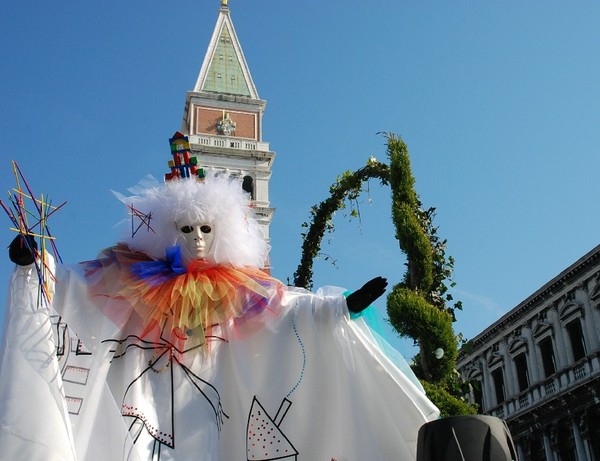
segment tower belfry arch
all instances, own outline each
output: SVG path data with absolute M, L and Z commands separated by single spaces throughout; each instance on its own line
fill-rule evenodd
M 199 166 L 209 168 L 242 178 L 242 187 L 250 193 L 257 218 L 262 228 L 265 238 L 269 239 L 269 227 L 274 211 L 270 206 L 269 195 L 269 182 L 275 153 L 270 150 L 269 143 L 262 140 L 262 121 L 266 102 L 259 97 L 232 21 L 227 0 L 221 0 L 218 18 L 194 88 L 187 93 L 181 131 L 188 136 L 192 153 L 197 157 Z

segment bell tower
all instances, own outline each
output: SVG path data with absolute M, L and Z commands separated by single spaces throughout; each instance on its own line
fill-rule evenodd
M 262 140 L 262 119 L 266 104 L 258 95 L 231 19 L 227 0 L 221 0 L 218 18 L 194 88 L 187 93 L 181 132 L 188 136 L 192 152 L 197 158 L 199 167 L 208 167 L 243 179 L 243 189 L 251 194 L 252 202 L 265 237 L 269 240 L 269 227 L 274 211 L 269 202 L 269 181 L 275 153 L 269 150 L 269 143 Z

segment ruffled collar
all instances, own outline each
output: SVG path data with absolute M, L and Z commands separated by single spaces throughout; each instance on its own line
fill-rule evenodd
M 253 267 L 236 267 L 229 265 L 220 265 L 201 260 L 195 260 L 183 267 L 179 247 L 170 247 L 164 260 L 153 260 L 141 253 L 133 252 L 122 244 L 104 251 L 106 258 L 96 261 L 96 268 L 89 266 L 87 273 L 91 276 L 102 265 L 102 287 L 116 286 L 107 282 L 106 277 L 118 276 L 120 288 L 117 293 L 106 291 L 103 295 L 126 300 L 143 321 L 142 337 L 158 334 L 163 338 L 166 334 L 171 340 L 182 342 L 193 336 L 198 344 L 204 344 L 207 337 L 211 335 L 213 328 L 225 322 L 260 313 L 279 304 L 272 302 L 274 297 L 278 297 L 283 284 L 260 269 Z

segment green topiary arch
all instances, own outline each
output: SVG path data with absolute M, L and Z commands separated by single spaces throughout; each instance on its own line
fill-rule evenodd
M 387 311 L 391 323 L 400 336 L 412 338 L 419 346 L 419 353 L 414 368 L 418 377 L 425 382 L 428 395 L 440 407 L 444 416 L 458 414 L 473 413 L 474 409 L 462 402 L 454 371 L 458 350 L 458 344 L 452 326 L 455 308 L 461 309 L 460 301 L 448 307 L 445 302 L 453 300 L 447 291 L 454 264 L 453 258 L 445 255 L 445 241 L 440 240 L 432 222 L 436 209 L 423 210 L 415 189 L 407 146 L 401 138 L 391 134 L 386 134 L 389 166 L 371 158 L 365 166 L 354 172 L 345 172 L 330 188 L 330 196 L 318 205 L 311 207 L 311 224 L 303 224 L 308 230 L 304 233 L 301 261 L 294 275 L 294 285 L 312 289 L 313 260 L 319 253 L 324 233 L 334 229 L 332 220 L 334 213 L 344 207 L 345 201 L 358 198 L 366 181 L 376 178 L 380 180 L 382 185 L 390 185 L 392 196 L 392 217 L 400 247 L 407 257 L 407 269 L 402 280 L 393 287 L 387 299 Z

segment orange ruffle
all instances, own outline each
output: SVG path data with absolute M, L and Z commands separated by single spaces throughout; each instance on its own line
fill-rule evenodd
M 132 252 L 126 247 L 121 245 L 105 251 L 106 258 L 96 260 L 95 265 L 89 265 L 87 272 L 90 278 L 96 279 L 93 284 L 97 296 L 99 285 L 103 286 L 104 295 L 114 299 L 125 299 L 143 321 L 144 330 L 141 337 L 159 329 L 161 337 L 170 333 L 170 340 L 179 342 L 193 335 L 200 345 L 205 343 L 205 336 L 209 335 L 214 326 L 243 316 L 261 312 L 270 305 L 270 299 L 281 289 L 281 283 L 261 270 L 253 267 L 238 267 L 218 265 L 201 260 L 196 260 L 189 264 L 185 273 L 173 276 L 157 284 L 136 275 L 129 270 L 132 263 L 149 261 L 146 255 Z M 109 286 L 120 287 L 116 292 L 109 293 Z M 113 279 L 113 283 L 108 282 L 107 277 Z

